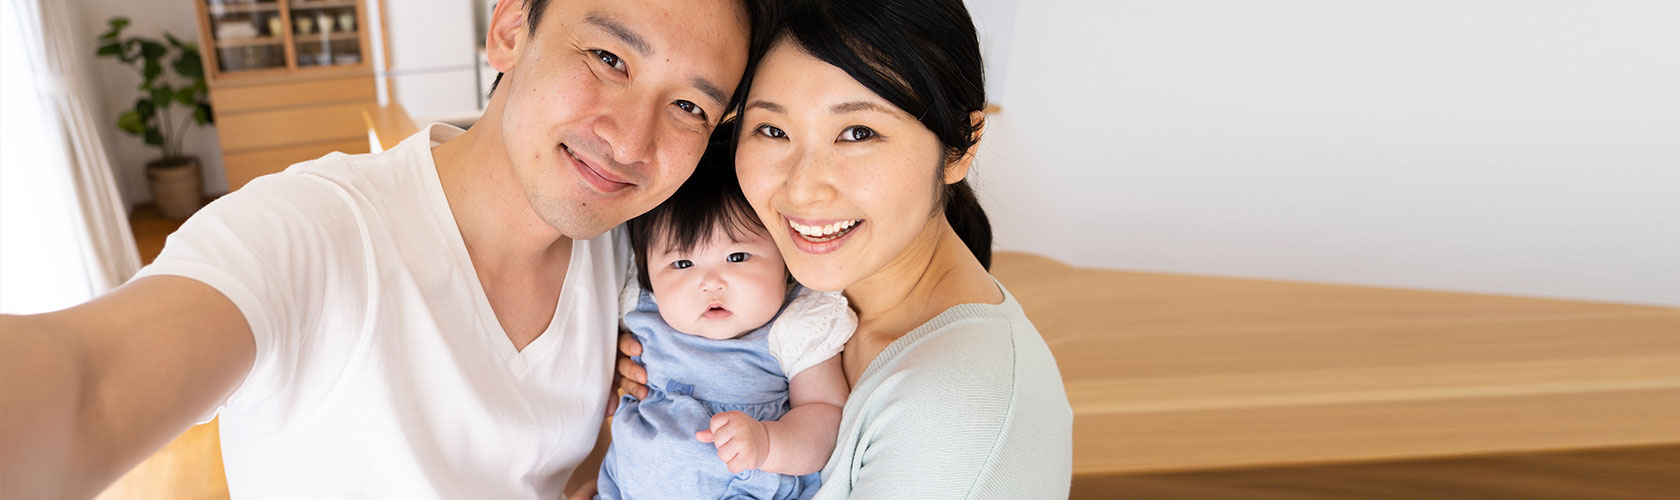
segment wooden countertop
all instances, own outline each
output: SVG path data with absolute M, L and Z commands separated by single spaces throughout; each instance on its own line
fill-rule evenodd
M 993 273 L 1017 298 L 1056 354 L 1075 415 L 1075 470 L 1080 475 L 1449 456 L 1680 442 L 1680 309 L 1482 295 L 1178 275 L 1077 269 L 1040 256 L 1004 252 L 996 256 Z

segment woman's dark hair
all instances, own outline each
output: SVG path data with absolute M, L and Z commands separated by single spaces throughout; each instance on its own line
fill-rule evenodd
M 650 211 L 629 221 L 627 225 L 640 285 L 646 290 L 651 290 L 648 271 L 648 260 L 651 246 L 661 244 L 682 253 L 687 253 L 710 241 L 716 231 L 724 231 L 734 241 L 745 239 L 753 232 L 769 234 L 742 191 L 736 175 L 733 146 L 737 125 L 727 122 L 715 130 L 694 172 L 671 197 Z
M 984 110 L 985 102 L 982 61 L 976 29 L 962 0 L 792 0 L 783 3 L 779 26 L 770 40 L 793 42 L 814 57 L 843 70 L 875 94 L 912 115 L 937 136 L 944 147 L 944 162 L 935 175 L 942 180 L 945 166 L 962 158 L 978 141 L 982 123 L 973 120 L 971 113 Z M 948 221 L 978 260 L 989 269 L 992 237 L 989 222 L 967 180 L 944 186 L 940 205 Z

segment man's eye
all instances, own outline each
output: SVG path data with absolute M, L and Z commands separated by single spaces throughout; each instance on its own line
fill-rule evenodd
M 876 137 L 878 134 L 870 128 L 862 126 L 852 126 L 843 130 L 837 140 L 843 142 L 861 142 Z
M 683 100 L 677 100 L 674 104 L 682 110 L 703 120 L 707 118 L 707 115 L 701 107 L 691 101 Z
M 737 252 L 729 254 L 726 258 L 728 262 L 735 263 L 744 262 L 749 258 L 749 254 L 742 252 Z
M 690 267 L 694 264 L 689 260 L 678 260 L 672 263 L 672 267 L 676 269 L 685 269 Z
M 626 70 L 623 60 L 614 54 L 604 50 L 592 50 L 597 59 L 616 70 L 622 72 Z
M 755 132 L 768 137 L 775 138 L 786 138 L 786 133 L 782 130 L 770 125 L 760 125 L 755 131 Z

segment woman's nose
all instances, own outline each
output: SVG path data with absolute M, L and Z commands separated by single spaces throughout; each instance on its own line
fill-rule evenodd
M 801 156 L 789 171 L 786 187 L 789 202 L 797 206 L 812 205 L 831 200 L 836 196 L 830 176 L 833 170 L 832 159 L 826 151 L 814 150 Z

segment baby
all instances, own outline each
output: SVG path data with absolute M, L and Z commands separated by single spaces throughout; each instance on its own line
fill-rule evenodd
M 612 441 L 598 478 L 598 499 L 696 499 L 703 498 L 806 499 L 816 493 L 820 470 L 835 447 L 842 408 L 849 391 L 837 355 L 856 327 L 856 318 L 839 292 L 818 293 L 793 284 L 778 249 L 745 198 L 735 178 L 728 144 L 713 143 L 688 181 L 666 202 L 628 224 L 640 287 L 628 286 L 622 302 L 623 322 L 644 350 L 635 360 L 646 365 L 648 396 L 640 401 L 625 395 L 611 423 Z

